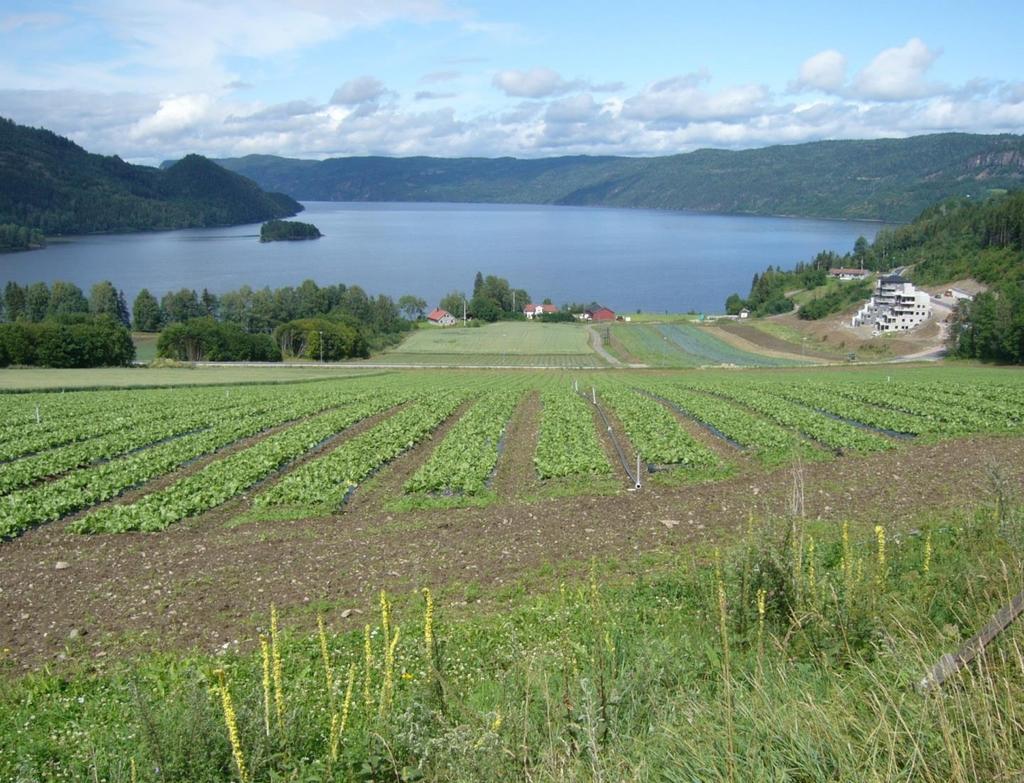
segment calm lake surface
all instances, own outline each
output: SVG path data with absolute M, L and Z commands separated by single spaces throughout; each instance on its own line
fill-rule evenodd
M 319 284 L 340 283 L 360 285 L 371 294 L 416 294 L 434 306 L 442 295 L 454 289 L 471 291 L 474 273 L 495 274 L 528 291 L 537 302 L 548 296 L 556 303 L 597 301 L 618 311 L 721 311 L 729 293 L 747 294 L 753 274 L 771 264 L 788 268 L 826 249 L 847 253 L 861 234 L 871 240 L 882 225 L 873 223 L 697 214 L 649 210 L 511 205 L 309 202 L 297 219 L 317 225 L 325 236 L 317 241 L 258 243 L 258 225 L 137 234 L 72 237 L 40 251 L 0 255 L 0 282 L 70 281 L 84 288 L 107 278 L 124 291 L 130 303 L 142 287 L 158 295 L 183 287 L 222 293 L 248 283 L 251 287 L 297 285 L 309 277 Z

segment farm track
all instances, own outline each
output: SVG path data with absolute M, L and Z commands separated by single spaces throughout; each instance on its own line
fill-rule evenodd
M 690 551 L 694 539 L 716 539 L 746 521 L 747 513 L 783 514 L 793 476 L 789 468 L 743 473 L 712 484 L 674 488 L 648 484 L 642 492 L 494 504 L 482 509 L 411 511 L 384 518 L 369 502 L 328 518 L 229 526 L 223 509 L 156 534 L 73 536 L 54 524 L 34 529 L 0 547 L 0 647 L 11 648 L 12 672 L 59 660 L 64 653 L 95 660 L 145 649 L 200 648 L 209 652 L 235 640 L 251 648 L 258 623 L 273 599 L 293 626 L 312 626 L 311 602 L 326 602 L 332 627 L 352 629 L 364 621 L 357 615 L 340 618 L 341 609 L 372 611 L 377 589 L 407 590 L 424 585 L 448 589 L 446 603 L 456 602 L 467 583 L 493 588 L 514 583 L 545 563 L 579 564 L 592 556 L 623 558 L 653 550 Z M 998 466 L 1018 490 L 1024 489 L 1023 437 L 980 436 L 803 466 L 807 515 L 828 520 L 890 524 L 924 506 L 937 509 L 969 506 L 989 499 L 989 471 Z M 527 407 L 514 423 L 509 435 L 535 427 L 536 418 Z M 523 455 L 512 452 L 498 480 L 509 482 L 509 465 L 525 466 Z

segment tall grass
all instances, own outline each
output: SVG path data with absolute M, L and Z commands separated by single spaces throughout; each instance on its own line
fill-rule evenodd
M 626 584 L 602 584 L 597 563 L 586 581 L 516 603 L 498 614 L 451 621 L 430 593 L 380 597 L 381 616 L 363 631 L 337 635 L 325 627 L 310 638 L 272 622 L 270 643 L 248 655 L 182 659 L 165 654 L 111 672 L 70 677 L 42 673 L 2 682 L 0 696 L 0 780 L 215 781 L 227 780 L 494 781 L 748 781 L 950 781 L 1015 780 L 1024 775 L 1024 657 L 1020 630 L 1011 627 L 980 658 L 940 688 L 916 687 L 941 654 L 954 649 L 1022 588 L 1021 510 L 1002 507 L 919 521 L 920 530 L 821 525 L 790 519 L 753 524 L 738 543 L 708 558 L 697 555 Z

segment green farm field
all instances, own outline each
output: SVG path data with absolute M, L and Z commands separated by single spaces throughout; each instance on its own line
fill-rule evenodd
M 416 330 L 398 346 L 371 359 L 375 363 L 442 365 L 474 365 L 556 367 L 604 367 L 604 362 L 593 351 L 588 341 L 588 333 L 582 325 L 521 322 L 502 322 L 478 327 L 431 327 Z
M 50 389 L 0 394 L 0 613 L 0 779 L 239 780 L 239 753 L 249 780 L 370 778 L 444 780 L 593 779 L 593 758 L 634 780 L 653 763 L 664 775 L 729 779 L 728 737 L 752 754 L 785 726 L 789 750 L 756 755 L 764 764 L 804 770 L 803 780 L 831 780 L 815 763 L 848 764 L 853 778 L 879 779 L 904 757 L 850 757 L 848 732 L 872 732 L 896 707 L 862 698 L 868 691 L 896 701 L 936 656 L 966 638 L 1021 584 L 1018 496 L 1024 485 L 1024 373 L 971 365 L 597 371 L 432 369 L 357 372 L 327 368 L 171 368 L 92 375 L 94 390 L 70 391 L 75 372 L 34 377 Z M 940 719 L 923 703 L 911 709 L 924 738 L 916 763 L 949 780 Z M 999 727 L 1009 714 L 1002 684 L 963 703 Z M 685 744 L 673 731 L 675 707 L 711 716 Z M 563 748 L 561 737 L 593 731 L 596 757 Z M 282 663 L 262 689 L 261 635 Z M 991 752 L 975 749 L 978 767 L 995 771 L 1013 748 Z M 236 746 L 224 722 L 224 692 L 235 700 Z M 602 697 L 615 734 L 600 735 Z M 530 761 L 516 757 L 525 732 Z M 722 707 L 723 682 L 737 701 Z M 993 574 L 978 587 L 966 575 Z
M 770 367 L 793 366 L 801 364 L 800 359 L 781 359 L 738 349 L 716 336 L 712 327 L 704 327 L 685 322 L 659 323 L 618 324 L 608 327 L 594 327 L 603 333 L 606 328 L 610 330 L 611 351 L 624 361 L 639 362 L 651 367 L 684 368 L 720 365 L 725 364 L 752 367 Z

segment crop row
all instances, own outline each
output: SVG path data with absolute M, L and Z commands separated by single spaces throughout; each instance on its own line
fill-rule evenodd
M 667 465 L 684 465 L 688 467 L 705 467 L 714 465 L 717 461 L 714 455 L 685 431 L 669 410 L 656 401 L 630 390 L 605 388 L 601 393 L 601 399 L 607 402 L 621 422 L 636 451 L 646 462 Z
M 121 428 L 107 435 L 73 443 L 57 449 L 42 452 L 0 465 L 0 495 L 47 477 L 57 476 L 70 470 L 152 446 L 169 439 L 209 428 L 211 420 L 221 419 L 225 417 L 238 418 L 268 409 L 272 404 L 268 401 L 247 401 L 244 405 L 236 404 L 231 407 L 214 410 L 190 409 L 172 409 L 171 414 L 163 418 L 157 417 L 133 427 Z
M 277 484 L 255 498 L 254 505 L 261 506 L 299 505 L 337 508 L 342 504 L 349 491 L 363 481 L 376 469 L 427 437 L 445 419 L 459 407 L 466 398 L 464 394 L 452 391 L 420 400 L 343 444 L 328 454 L 307 463 L 288 474 Z
M 815 440 L 835 450 L 876 451 L 894 448 L 896 444 L 882 436 L 868 432 L 791 402 L 778 396 L 738 385 L 721 384 L 709 388 L 712 392 L 736 401 L 781 425 L 803 433 Z
M 840 417 L 891 432 L 913 435 L 920 435 L 929 433 L 946 434 L 953 434 L 960 429 L 927 420 L 913 414 L 887 408 L 882 408 L 866 402 L 857 402 L 835 393 L 830 387 L 806 385 L 772 385 L 759 388 L 767 392 L 773 392 L 785 398 Z
M 916 396 L 918 399 L 958 408 L 966 407 L 985 418 L 989 427 L 999 429 L 1012 429 L 1020 427 L 1024 420 L 1024 406 L 1009 396 L 1001 399 L 990 395 L 1004 392 L 961 384 L 951 385 L 920 384 L 910 385 L 901 382 L 897 387 L 901 394 Z
M 242 399 L 258 396 L 251 391 L 243 396 L 237 393 L 228 397 L 193 393 L 172 399 L 165 396 L 147 396 L 141 400 L 110 394 L 106 408 L 85 408 L 59 418 L 49 419 L 41 425 L 29 425 L 0 444 L 0 461 L 14 460 L 18 458 L 132 429 L 159 421 L 169 421 L 178 417 L 181 410 L 197 409 L 209 412 L 234 408 L 242 404 Z M 95 397 L 94 402 L 101 402 L 103 397 Z
M 112 505 L 97 510 L 72 523 L 68 529 L 82 533 L 140 531 L 159 531 L 182 519 L 200 514 L 225 502 L 356 422 L 392 407 L 400 398 L 382 394 L 372 398 L 328 412 L 268 437 L 248 448 L 217 461 L 161 490 L 146 495 L 130 505 Z
M 116 496 L 127 489 L 164 474 L 190 461 L 269 428 L 337 406 L 349 400 L 350 394 L 324 392 L 313 394 L 308 391 L 304 393 L 278 394 L 278 404 L 268 411 L 253 413 L 240 418 L 223 421 L 210 429 L 161 444 L 152 448 L 72 473 L 58 480 L 14 492 L 0 498 L 0 538 L 16 535 L 34 524 L 57 519 Z
M 907 413 L 933 423 L 934 429 L 953 434 L 984 431 L 993 428 L 995 424 L 990 417 L 961 404 L 954 405 L 920 396 L 910 388 L 894 386 L 890 384 L 859 384 L 855 385 L 837 384 L 834 388 L 835 393 L 856 401 L 869 403 L 880 407 Z
M 540 427 L 540 434 L 533 462 L 541 479 L 561 477 L 611 474 L 611 468 L 595 430 L 592 408 L 579 395 L 566 388 L 546 391 L 542 396 L 543 409 Z
M 762 461 L 769 464 L 776 464 L 790 457 L 798 441 L 793 432 L 783 428 L 718 397 L 700 393 L 669 384 L 652 388 L 655 393 L 676 405 L 686 414 L 712 428 L 725 437 L 745 448 L 753 449 Z
M 487 480 L 497 463 L 499 441 L 522 395 L 522 391 L 506 390 L 483 396 L 454 426 L 428 460 L 405 484 L 404 492 L 437 492 L 475 494 L 484 489 Z

